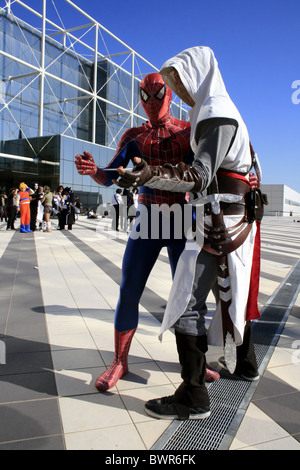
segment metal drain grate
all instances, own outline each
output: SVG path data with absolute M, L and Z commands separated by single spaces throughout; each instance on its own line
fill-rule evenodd
M 221 380 L 208 385 L 208 389 L 211 400 L 211 416 L 204 420 L 190 420 L 179 422 L 175 420 L 169 428 L 169 432 L 157 442 L 155 449 L 166 450 L 218 450 L 239 408 L 253 384 L 236 378 L 225 371 L 221 371 Z M 255 352 L 259 366 L 264 358 L 268 350 L 268 346 L 262 345 L 255 345 Z
M 236 413 L 237 408 L 244 397 L 249 387 L 248 383 L 223 379 L 218 382 L 216 387 L 210 387 L 209 391 L 212 400 L 211 415 L 207 420 L 197 420 L 185 421 L 180 424 L 175 432 L 162 449 L 163 450 L 216 450 L 220 445 L 226 432 L 230 425 Z M 218 401 L 221 397 L 225 398 L 225 393 L 227 398 L 226 403 Z
M 257 382 L 247 382 L 236 378 L 225 371 L 221 371 L 221 380 L 208 386 L 209 393 L 211 400 L 211 416 L 204 420 L 174 421 L 153 447 L 153 450 L 213 450 L 228 449 L 257 386 Z M 262 318 L 253 324 L 253 338 L 257 362 L 262 374 L 270 358 L 285 322 L 300 290 L 299 280 L 300 276 L 300 259 L 269 300 L 264 309 Z

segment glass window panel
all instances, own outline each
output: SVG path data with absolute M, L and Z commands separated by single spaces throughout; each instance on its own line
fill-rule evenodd
M 73 164 L 74 166 L 73 162 L 72 162 L 65 160 L 63 161 L 64 171 L 64 179 L 68 181 L 68 183 L 73 184 L 73 171 L 74 169 Z
M 84 179 L 86 179 L 90 177 L 88 176 L 83 177 L 85 176 L 79 174 L 76 168 L 74 162 L 72 167 L 73 171 L 73 184 L 82 185 L 83 185 Z M 69 179 L 69 176 L 68 177 Z
M 73 161 L 74 157 L 74 149 L 73 140 L 69 138 L 65 138 L 64 141 L 63 156 L 65 160 Z

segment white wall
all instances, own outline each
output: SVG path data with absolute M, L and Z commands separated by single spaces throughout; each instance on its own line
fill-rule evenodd
M 300 215 L 300 193 L 297 192 L 287 186 L 284 186 L 284 211 L 289 214 L 291 213 L 293 216 Z
M 265 215 L 291 216 L 300 216 L 300 194 L 287 186 L 282 184 L 262 184 L 261 187 L 262 192 L 267 194 L 269 203 L 268 206 L 265 206 Z

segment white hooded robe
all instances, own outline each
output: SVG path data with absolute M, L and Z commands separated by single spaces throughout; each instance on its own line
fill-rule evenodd
M 229 151 L 221 165 L 222 169 L 240 173 L 248 173 L 252 165 L 252 160 L 249 145 L 249 137 L 247 129 L 237 109 L 228 95 L 213 52 L 210 48 L 200 46 L 187 49 L 165 62 L 160 72 L 165 82 L 176 94 L 176 86 L 170 73 L 173 67 L 177 70 L 183 84 L 195 103 L 194 107 L 189 112 L 191 124 L 191 146 L 193 151 L 197 156 L 197 143 L 195 139 L 195 133 L 198 123 L 204 120 L 212 118 L 225 118 L 234 119 L 238 126 L 234 141 Z M 228 310 L 234 326 L 235 340 L 237 346 L 242 344 L 246 319 L 246 311 L 248 299 L 254 243 L 256 231 L 256 224 L 253 224 L 252 229 L 245 242 L 235 251 L 228 255 L 228 263 L 231 282 L 232 301 Z M 159 336 L 161 340 L 164 331 L 173 326 L 186 309 L 190 301 L 193 284 L 197 257 L 203 246 L 193 240 L 188 240 L 184 251 L 179 260 Z M 212 345 L 223 346 L 223 339 L 221 309 L 218 304 L 208 332 L 208 342 Z M 241 216 L 224 216 L 224 222 L 227 227 L 235 225 Z

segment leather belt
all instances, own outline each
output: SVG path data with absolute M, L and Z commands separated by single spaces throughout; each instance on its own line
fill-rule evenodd
M 246 217 L 245 195 L 250 192 L 250 187 L 249 183 L 241 179 L 237 179 L 222 173 L 223 174 L 218 174 L 217 183 L 214 182 L 208 190 L 208 193 L 212 193 L 217 190 L 220 193 L 226 194 L 227 193 L 242 196 L 242 200 L 237 203 L 230 203 L 220 202 L 221 215 L 241 215 L 241 220 L 234 226 L 227 228 L 223 225 L 222 229 L 215 224 L 211 227 L 204 223 L 204 242 L 203 249 L 208 252 L 217 256 L 223 256 L 235 250 L 244 243 L 252 228 L 252 224 L 247 222 Z M 205 215 L 212 215 L 211 204 L 206 204 L 204 208 Z
M 221 211 L 222 209 L 224 215 L 245 215 L 246 210 L 244 209 L 246 208 L 245 203 L 226 203 L 222 202 L 220 203 Z M 205 204 L 204 207 L 204 215 L 209 217 L 212 213 L 211 206 L 210 204 Z

